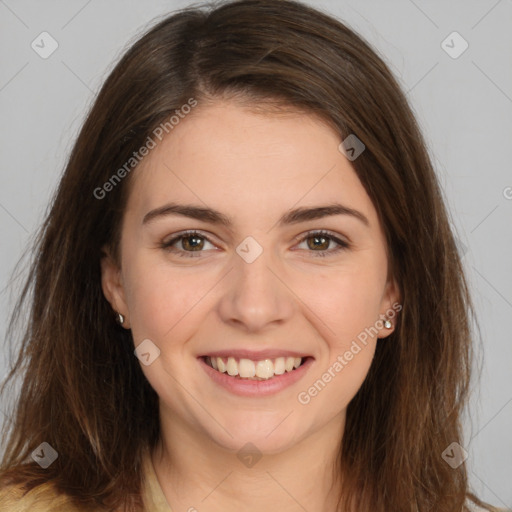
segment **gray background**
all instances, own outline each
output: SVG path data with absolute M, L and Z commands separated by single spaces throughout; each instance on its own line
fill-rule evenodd
M 452 222 L 459 240 L 482 331 L 483 345 L 478 349 L 484 365 L 480 384 L 475 380 L 470 416 L 465 421 L 465 442 L 472 485 L 479 496 L 496 505 L 512 509 L 512 376 L 510 371 L 512 360 L 510 321 L 512 317 L 512 148 L 512 0 L 446 1 L 397 0 L 389 1 L 328 1 L 307 2 L 337 16 L 366 38 L 379 51 L 402 83 L 426 137 L 429 149 L 447 198 Z M 191 3 L 187 1 L 35 1 L 0 0 L 0 234 L 0 337 L 4 341 L 7 316 L 20 283 L 10 289 L 6 288 L 11 272 L 29 240 L 37 230 L 85 114 L 101 84 L 125 48 L 155 18 Z M 60 46 L 48 59 L 42 59 L 30 46 L 43 30 L 49 32 Z M 450 57 L 440 44 L 455 30 L 470 44 L 458 58 Z M 0 360 L 0 371 L 5 375 L 8 359 L 7 344 Z M 460 41 L 448 38 L 452 53 L 462 48 Z

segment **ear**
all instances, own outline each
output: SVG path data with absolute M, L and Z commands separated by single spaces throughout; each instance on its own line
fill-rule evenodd
M 398 284 L 394 278 L 388 279 L 381 303 L 380 313 L 379 317 L 383 323 L 388 319 L 391 323 L 391 328 L 386 328 L 383 324 L 376 337 L 381 338 L 385 338 L 390 335 L 396 328 L 398 314 L 402 309 L 401 300 L 401 296 Z M 381 321 L 376 324 L 377 328 L 381 326 Z
M 103 293 L 105 297 L 115 312 L 123 315 L 125 319 L 123 327 L 128 329 L 130 328 L 129 313 L 125 298 L 125 293 L 121 270 L 107 249 L 103 247 L 100 265 L 101 263 L 101 281 Z

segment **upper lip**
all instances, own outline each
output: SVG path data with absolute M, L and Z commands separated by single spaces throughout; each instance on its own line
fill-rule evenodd
M 210 352 L 199 357 L 220 357 L 222 358 L 233 357 L 237 359 L 249 359 L 254 361 L 258 361 L 266 359 L 275 359 L 279 357 L 290 357 L 299 358 L 313 357 L 311 355 L 295 351 L 289 350 L 272 349 L 262 350 L 227 349 L 225 350 L 219 350 Z

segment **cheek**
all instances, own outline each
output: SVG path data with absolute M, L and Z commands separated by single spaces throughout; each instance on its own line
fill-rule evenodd
M 320 332 L 329 342 L 330 346 L 338 351 L 344 351 L 359 334 L 372 327 L 379 318 L 382 296 L 385 286 L 385 272 L 380 269 L 376 261 L 370 262 L 366 260 L 365 264 L 349 265 L 345 267 L 330 271 L 305 283 L 300 288 L 299 296 L 304 297 L 304 301 L 316 316 L 315 325 L 325 324 Z
M 193 318 L 195 309 L 210 288 L 200 274 L 192 269 L 181 269 L 177 271 L 171 271 L 168 265 L 156 262 L 149 263 L 142 258 L 127 262 L 126 286 L 127 292 L 127 301 L 130 312 L 130 320 L 135 342 L 139 339 L 148 338 L 158 343 L 163 343 L 166 338 L 175 338 L 177 330 L 182 330 L 189 322 L 181 322 L 183 318 Z
M 310 322 L 314 318 L 316 330 L 320 332 L 322 339 L 319 343 L 325 348 L 319 352 L 320 356 L 317 367 L 297 398 L 301 404 L 308 403 L 325 422 L 329 420 L 347 407 L 362 385 L 372 364 L 377 342 L 375 323 L 378 319 L 381 293 L 380 283 L 376 283 L 374 277 L 367 272 L 359 272 L 352 270 L 340 274 L 335 278 L 325 279 L 323 287 L 319 287 L 308 302 L 315 314 L 310 317 Z

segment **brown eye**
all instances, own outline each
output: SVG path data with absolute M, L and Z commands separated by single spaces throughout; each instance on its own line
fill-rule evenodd
M 308 243 L 308 247 L 311 249 L 319 249 L 322 251 L 327 250 L 331 240 L 330 238 L 325 236 L 315 235 L 316 236 L 311 236 L 307 238 Z
M 307 248 L 311 252 L 315 253 L 315 256 L 321 256 L 321 257 L 347 249 L 351 246 L 346 242 L 328 232 L 323 231 L 309 232 L 305 237 L 302 238 L 301 243 L 306 242 Z M 329 251 L 329 247 L 333 243 L 338 245 Z
M 204 245 L 203 237 L 195 235 L 185 236 L 180 238 L 182 242 L 182 247 L 186 250 L 190 250 L 194 251 L 201 250 Z
M 199 257 L 205 248 L 205 244 L 213 245 L 205 236 L 197 232 L 186 232 L 174 237 L 170 240 L 162 243 L 161 248 L 169 252 L 174 253 L 181 257 Z

